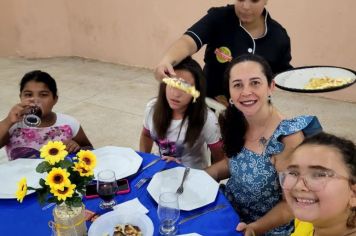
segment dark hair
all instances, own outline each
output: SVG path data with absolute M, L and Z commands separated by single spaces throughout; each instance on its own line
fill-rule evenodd
M 183 143 L 188 143 L 189 146 L 192 147 L 199 136 L 204 125 L 206 120 L 207 114 L 207 108 L 205 103 L 206 91 L 205 78 L 202 70 L 199 64 L 194 60 L 190 57 L 184 58 L 184 60 L 174 67 L 175 70 L 182 70 L 190 72 L 193 76 L 195 84 L 196 89 L 200 92 L 200 95 L 193 104 L 192 100 L 184 114 L 183 122 L 188 118 L 188 126 L 185 138 Z M 154 107 L 153 121 L 155 129 L 159 138 L 164 138 L 171 123 L 172 117 L 173 112 L 168 103 L 166 96 L 166 83 L 161 83 L 159 88 L 159 92 L 158 96 L 157 101 Z
M 244 137 L 247 130 L 247 123 L 243 113 L 234 106 L 228 106 L 226 110 L 219 117 L 219 122 L 221 129 L 222 139 L 224 144 L 223 147 L 225 152 L 228 157 L 231 157 L 235 155 L 240 152 L 244 145 L 245 141 Z M 244 62 L 252 61 L 257 63 L 261 66 L 263 74 L 266 76 L 269 87 L 272 82 L 273 78 L 273 74 L 272 70 L 267 61 L 260 56 L 253 54 L 245 54 L 233 59 L 228 66 L 225 72 L 224 77 L 224 82 L 225 90 L 229 92 L 229 86 L 230 72 L 235 65 Z
M 336 149 L 341 155 L 346 166 L 347 166 L 350 177 L 350 184 L 356 184 L 356 145 L 350 140 L 327 133 L 321 132 L 317 134 L 309 137 L 303 140 L 303 141 L 296 149 L 303 146 L 308 145 L 319 145 L 331 147 Z M 347 226 L 352 228 L 356 226 L 356 208 L 353 208 L 351 213 L 347 221 Z
M 52 93 L 52 94 L 54 98 L 57 97 L 57 87 L 56 82 L 52 76 L 47 73 L 39 70 L 35 70 L 29 72 L 24 75 L 20 82 L 20 92 L 22 92 L 26 84 L 31 81 L 40 82 L 44 83 Z

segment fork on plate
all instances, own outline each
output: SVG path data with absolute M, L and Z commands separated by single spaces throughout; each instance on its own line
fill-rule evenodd
M 190 168 L 188 167 L 186 167 L 184 171 L 183 177 L 180 185 L 176 191 L 177 194 L 179 195 L 183 193 L 184 189 L 183 185 L 185 180 L 188 175 L 190 171 Z

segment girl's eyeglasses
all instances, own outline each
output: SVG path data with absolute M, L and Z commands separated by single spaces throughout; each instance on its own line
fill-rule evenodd
M 281 187 L 285 190 L 291 190 L 297 183 L 299 179 L 301 179 L 306 187 L 311 191 L 317 192 L 323 190 L 325 187 L 328 181 L 332 179 L 343 179 L 349 181 L 349 178 L 343 176 L 338 174 L 331 170 L 315 170 L 309 171 L 309 172 L 302 175 L 297 171 L 295 170 L 286 170 L 288 171 L 280 172 L 279 175 L 279 179 Z

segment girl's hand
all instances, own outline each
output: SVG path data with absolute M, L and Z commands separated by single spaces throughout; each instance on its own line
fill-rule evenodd
M 63 143 L 64 144 L 66 145 L 66 151 L 69 153 L 74 153 L 79 151 L 80 149 L 80 145 L 78 143 L 71 139 L 66 139 L 68 140 L 64 140 Z
M 241 222 L 237 225 L 236 230 L 244 233 L 244 236 L 255 236 L 255 235 L 254 231 L 251 226 L 250 228 L 249 225 L 243 222 Z
M 167 162 L 175 161 L 176 163 L 181 164 L 181 161 L 178 159 L 174 157 L 170 156 L 162 156 L 162 160 L 165 160 Z
M 11 125 L 18 122 L 22 120 L 26 110 L 28 107 L 34 104 L 32 100 L 28 99 L 23 101 L 22 102 L 17 104 L 11 108 L 7 117 L 7 119 L 11 124 Z

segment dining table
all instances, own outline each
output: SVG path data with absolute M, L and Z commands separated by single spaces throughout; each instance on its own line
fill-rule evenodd
M 49 226 L 49 222 L 53 220 L 53 211 L 54 205 L 43 206 L 39 204 L 35 192 L 25 197 L 21 204 L 15 199 L 0 199 L 0 235 L 28 235 L 45 236 L 52 235 L 52 230 Z M 238 215 L 221 190 L 219 190 L 214 201 L 204 206 L 188 211 L 180 210 L 180 220 L 204 211 L 208 212 L 186 222 L 178 225 L 178 235 L 185 234 L 195 233 L 199 235 L 217 235 L 242 236 L 242 233 L 236 231 L 236 227 L 239 222 L 239 217 Z M 159 158 L 156 155 L 147 153 L 137 152 L 142 158 L 142 163 L 138 172 L 128 177 L 130 188 L 128 193 L 116 195 L 115 199 L 118 204 L 137 198 L 149 211 L 147 215 L 151 220 L 154 226 L 154 235 L 159 235 L 159 220 L 157 214 L 157 203 L 151 196 L 147 190 L 149 180 L 141 187 L 137 189 L 135 185 L 139 180 L 146 177 L 150 178 L 156 173 L 165 169 L 174 168 L 181 165 L 174 162 L 168 162 L 161 160 L 147 168 L 141 171 L 141 169 L 153 160 Z M 99 215 L 105 214 L 109 210 L 103 210 L 99 208 L 100 198 L 95 198 L 89 199 L 83 198 L 83 203 L 87 209 Z M 220 209 L 212 211 L 207 211 L 216 205 L 225 205 Z M 92 223 L 91 221 L 86 221 L 88 230 Z

